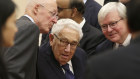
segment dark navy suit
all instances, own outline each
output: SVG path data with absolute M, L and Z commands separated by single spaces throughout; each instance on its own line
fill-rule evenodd
M 128 47 L 123 47 L 116 50 L 110 51 L 108 51 L 103 54 L 98 55 L 93 57 L 88 61 L 86 77 L 85 79 L 140 79 L 140 36 L 138 37 L 134 40 L 131 41 L 130 45 L 126 46 Z
M 87 22 L 93 26 L 101 30 L 100 25 L 99 26 L 97 15 L 98 17 L 98 13 L 101 7 L 102 6 L 95 1 L 93 0 L 87 0 L 87 2 L 85 4 L 85 11 L 84 16 Z
M 105 51 L 113 49 L 114 42 L 109 41 L 111 40 L 106 39 L 105 41 L 100 44 L 96 47 L 96 52 L 95 50 L 96 54 L 97 54 L 101 53 Z
M 53 54 L 51 46 L 50 47 L 49 43 L 47 43 L 43 44 L 40 48 L 40 51 L 38 55 L 38 60 L 37 65 L 38 67 L 39 79 L 66 79 L 63 71 L 59 63 L 55 58 Z M 85 71 L 86 57 L 86 53 L 81 49 L 77 47 L 77 48 L 73 57 L 71 60 L 74 72 L 75 78 L 76 79 L 83 79 L 84 71 Z
M 85 50 L 89 57 L 90 56 L 91 56 L 95 54 L 95 50 L 97 46 L 105 40 L 105 38 L 102 32 L 98 29 L 92 26 L 88 23 L 87 24 L 87 20 L 82 28 L 83 36 L 83 37 L 80 42 L 80 47 Z
M 10 79 L 8 78 L 7 69 L 3 60 L 1 56 L 0 57 L 0 79 Z M 0 48 L 0 53 L 3 53 L 1 52 L 2 48 Z

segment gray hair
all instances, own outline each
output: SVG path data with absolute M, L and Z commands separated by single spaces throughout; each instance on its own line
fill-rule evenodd
M 124 19 L 128 18 L 126 16 L 126 9 L 125 5 L 120 2 L 110 2 L 108 3 L 101 8 L 98 14 L 98 19 L 99 25 L 101 21 L 104 20 L 104 19 L 108 13 L 114 10 L 117 10 L 119 14 L 120 17 Z
M 80 41 L 83 36 L 83 33 L 81 27 L 80 29 L 80 24 L 76 23 L 74 20 L 70 19 L 62 19 L 58 20 L 56 24 L 53 25 L 51 32 L 51 33 L 55 34 L 53 33 L 57 34 L 64 28 L 71 28 L 75 30 L 79 33 L 80 38 L 79 41 Z

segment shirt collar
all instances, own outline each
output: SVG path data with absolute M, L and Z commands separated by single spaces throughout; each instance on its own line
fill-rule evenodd
M 72 64 L 71 59 L 68 63 L 69 64 L 70 72 L 71 70 L 73 74 L 74 73 Z
M 83 18 L 83 20 L 80 24 L 80 25 L 81 30 L 84 25 L 85 23 L 85 18 Z
M 87 0 L 83 0 L 84 4 L 88 1 Z
M 67 62 L 69 64 L 69 68 L 72 73 L 74 74 L 73 68 L 71 60 Z M 62 67 L 62 69 L 65 74 L 65 71 Z M 61 66 L 62 66 L 62 65 L 61 64 Z
M 128 34 L 127 38 L 125 40 L 122 45 L 125 46 L 129 45 L 130 44 L 131 36 L 133 35 L 129 34 Z M 119 47 L 119 43 L 115 43 L 115 48 L 118 48 Z
M 26 14 L 27 15 L 23 15 L 30 19 L 33 23 L 35 23 L 33 19 L 32 20 L 32 16 L 31 18 L 30 16 Z

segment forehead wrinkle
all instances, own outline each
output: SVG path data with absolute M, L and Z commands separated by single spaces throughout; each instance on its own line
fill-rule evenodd
M 53 11 L 57 11 L 57 6 L 56 1 L 52 0 L 51 2 L 51 0 L 47 0 L 47 2 L 45 3 L 40 4 L 46 7 L 46 8 L 50 10 L 53 9 Z
M 121 18 L 119 15 L 118 11 L 117 10 L 113 10 L 107 14 L 103 20 L 102 19 L 101 25 L 105 25 L 103 24 L 109 21 L 107 20 L 111 21 L 109 23 L 113 22 Z
M 77 40 L 72 38 L 72 41 L 70 39 L 68 36 L 64 36 L 61 32 L 63 31 L 60 31 L 59 35 L 58 33 L 59 37 L 60 37 L 64 39 L 66 39 L 71 42 L 77 42 L 78 42 L 78 38 Z

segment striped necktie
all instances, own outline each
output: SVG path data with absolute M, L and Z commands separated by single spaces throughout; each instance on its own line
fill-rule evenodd
M 70 70 L 69 68 L 69 64 L 64 64 L 66 65 L 62 65 L 62 67 L 65 71 L 65 73 L 66 79 L 74 79 L 74 75 L 73 74 Z

